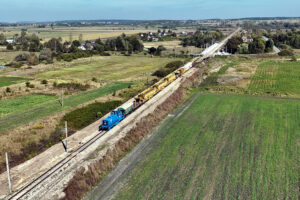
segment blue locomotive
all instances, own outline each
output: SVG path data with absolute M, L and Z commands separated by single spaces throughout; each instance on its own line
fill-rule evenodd
M 102 123 L 103 124 L 99 126 L 99 131 L 102 130 L 109 130 L 119 123 L 121 121 L 134 110 L 134 104 L 131 102 L 127 103 L 126 103 L 121 106 L 116 110 L 112 111 L 109 117 L 105 118 Z
M 102 130 L 110 130 L 112 128 L 125 118 L 125 116 L 121 110 L 115 110 L 111 112 L 110 116 L 104 119 L 102 125 L 99 126 L 99 131 Z

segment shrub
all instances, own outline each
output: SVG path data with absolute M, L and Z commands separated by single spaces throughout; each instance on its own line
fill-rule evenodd
M 35 85 L 34 84 L 30 84 L 29 87 L 30 88 L 35 88 Z
M 35 53 L 30 53 L 30 54 L 27 60 L 29 65 L 35 65 L 39 64 L 39 60 L 37 56 L 36 57 Z
M 30 82 L 26 82 L 25 84 L 27 88 L 28 87 L 30 86 Z
M 41 84 L 47 85 L 48 83 L 48 81 L 44 79 L 44 80 L 41 81 Z
M 29 57 L 29 54 L 27 53 L 22 53 L 18 55 L 17 55 L 14 60 L 18 62 L 23 61 L 27 61 Z
M 95 77 L 93 77 L 92 80 L 93 82 L 97 82 L 97 78 Z
M 37 124 L 33 126 L 32 129 L 43 129 L 44 127 L 44 125 L 42 124 Z
M 292 51 L 292 50 L 285 49 L 278 53 L 279 56 L 293 56 L 294 55 Z
M 123 102 L 119 101 L 108 101 L 110 102 L 100 103 L 94 103 L 86 106 L 82 108 L 77 109 L 66 114 L 61 120 L 60 124 L 63 125 L 66 120 L 68 123 L 68 128 L 77 130 L 87 126 L 103 116 L 104 114 L 108 113 L 112 110 L 119 106 Z
M 73 91 L 78 90 L 84 91 L 87 90 L 90 86 L 88 84 L 84 85 L 80 83 L 75 83 L 71 82 L 73 83 L 64 83 L 56 84 L 56 86 L 52 85 L 55 87 L 60 88 L 67 88 L 69 90 L 75 90 Z
M 291 61 L 295 62 L 296 60 L 297 62 L 297 59 L 295 55 L 294 54 L 291 58 Z
M 8 49 L 6 50 L 13 50 L 13 45 L 9 43 L 6 48 Z
M 8 87 L 7 86 L 6 91 L 7 93 L 11 93 L 11 89 Z

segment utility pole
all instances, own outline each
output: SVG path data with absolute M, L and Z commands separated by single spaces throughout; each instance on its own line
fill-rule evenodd
M 12 188 L 10 176 L 9 164 L 8 159 L 8 155 L 6 151 L 6 166 L 7 170 L 8 180 L 9 191 L 10 195 L 12 192 Z
M 65 143 L 65 151 L 68 152 L 68 134 L 67 121 L 65 121 L 65 132 L 66 136 Z
M 64 103 L 63 91 L 62 89 L 61 98 L 61 106 L 63 109 Z

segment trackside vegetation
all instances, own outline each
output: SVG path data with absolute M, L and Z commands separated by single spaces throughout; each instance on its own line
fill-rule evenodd
M 62 118 L 61 123 L 62 125 L 66 121 L 68 121 L 68 127 L 74 130 L 78 130 L 87 126 L 111 111 L 120 105 L 121 105 L 122 101 L 109 101 L 104 103 L 100 102 L 91 104 L 79 109 L 77 109 L 68 113 Z
M 115 199 L 240 199 L 297 199 L 299 195 L 299 168 L 300 116 L 300 102 L 296 100 L 282 99 L 267 97 L 261 97 L 234 95 L 203 94 L 183 113 L 163 124 L 159 129 L 157 133 L 158 140 L 151 152 L 132 170 L 123 187 Z

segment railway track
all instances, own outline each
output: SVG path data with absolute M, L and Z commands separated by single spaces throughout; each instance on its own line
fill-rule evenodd
M 46 171 L 30 183 L 22 188 L 16 192 L 11 196 L 9 196 L 8 200 L 20 199 L 24 197 L 29 193 L 37 186 L 53 175 L 58 171 L 64 167 L 80 153 L 83 151 L 103 136 L 107 131 L 100 131 L 100 132 L 81 146 L 71 153 L 70 153 L 63 159 L 53 166 L 53 167 Z

